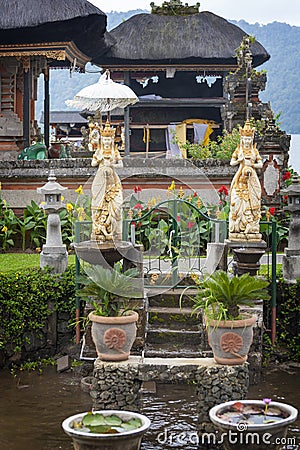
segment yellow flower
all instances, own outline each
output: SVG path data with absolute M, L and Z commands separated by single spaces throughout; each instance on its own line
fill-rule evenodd
M 64 196 L 61 195 L 61 201 L 64 201 Z
M 83 188 L 81 184 L 75 191 L 76 193 L 80 195 L 83 194 Z
M 78 215 L 78 219 L 79 221 L 83 221 L 85 219 L 85 215 L 84 208 L 82 207 L 78 207 L 77 210 Z
M 40 204 L 40 206 L 42 206 L 46 204 L 45 201 L 42 201 Z
M 41 248 L 40 247 L 36 247 L 35 251 L 38 253 L 42 252 L 41 251 Z
M 3 233 L 7 232 L 8 228 L 5 226 L 4 225 L 1 231 L 5 232 Z
M 172 184 L 168 187 L 168 190 L 172 191 L 170 190 L 175 190 L 176 189 L 175 185 L 175 181 L 174 180 L 170 183 Z
M 2 183 L 0 181 L 0 191 L 2 188 Z
M 73 205 L 71 203 L 67 203 L 66 208 L 68 211 L 72 211 L 73 209 Z

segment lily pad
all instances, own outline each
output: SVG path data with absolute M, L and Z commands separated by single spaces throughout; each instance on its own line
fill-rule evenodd
M 136 418 L 134 419 L 130 419 L 129 421 L 125 422 L 122 423 L 122 428 L 126 430 L 132 430 L 138 428 L 142 426 L 142 423 L 140 419 Z
M 109 434 L 114 434 L 118 433 L 118 431 L 112 428 L 108 425 L 100 425 L 96 426 L 89 426 L 89 428 L 92 433 Z
M 106 424 L 112 426 L 120 426 L 122 423 L 122 419 L 119 417 L 115 415 L 109 415 L 111 416 L 106 416 L 104 419 Z
M 85 426 L 91 426 L 106 425 L 107 423 L 103 415 L 98 413 L 94 414 L 93 413 L 89 413 L 85 415 L 82 420 L 82 424 Z

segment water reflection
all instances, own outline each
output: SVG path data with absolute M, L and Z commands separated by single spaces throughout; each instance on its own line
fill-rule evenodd
M 80 389 L 80 378 L 71 373 L 56 374 L 55 369 L 51 368 L 45 370 L 41 376 L 35 373 L 21 373 L 19 381 L 12 377 L 10 373 L 4 371 L 0 372 L 0 450 L 72 450 L 73 447 L 69 437 L 65 435 L 61 428 L 61 423 L 67 416 L 91 409 L 92 405 L 91 397 Z M 193 450 L 197 448 L 195 431 L 197 422 L 196 413 L 196 402 L 194 386 L 158 385 L 156 393 L 144 394 L 142 402 L 142 413 L 146 414 L 152 421 L 151 427 L 145 436 L 142 445 L 142 450 L 163 450 L 172 449 Z M 268 397 L 300 407 L 300 369 L 297 370 L 266 372 L 264 380 L 259 386 L 251 387 L 248 398 L 257 398 Z M 300 418 L 290 429 L 289 436 L 296 435 L 299 443 L 300 435 Z M 291 450 L 300 449 L 298 445 L 285 447 Z M 185 439 L 177 439 L 183 432 L 187 435 Z

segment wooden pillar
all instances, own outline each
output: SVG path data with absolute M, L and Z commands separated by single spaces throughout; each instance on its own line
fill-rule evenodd
M 23 127 L 24 145 L 24 149 L 30 145 L 30 109 L 31 87 L 31 80 L 30 61 L 30 57 L 24 59 L 23 63 L 24 71 L 24 84 L 23 107 Z
M 50 124 L 50 101 L 49 80 L 49 75 L 50 73 L 48 65 L 44 71 L 44 142 L 47 149 L 49 148 L 50 142 L 49 130 Z
M 124 118 L 125 138 L 125 150 L 124 155 L 129 157 L 130 153 L 130 125 L 129 127 L 130 121 L 130 110 L 128 105 L 124 110 Z M 130 73 L 131 72 L 128 71 L 124 72 L 124 84 L 130 87 Z

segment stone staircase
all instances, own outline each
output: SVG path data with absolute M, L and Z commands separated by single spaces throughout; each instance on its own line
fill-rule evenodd
M 187 295 L 183 295 L 181 309 L 178 301 L 183 290 L 178 288 L 170 290 L 155 296 L 149 297 L 148 316 L 145 350 L 145 357 L 188 358 L 211 357 L 212 354 L 208 346 L 205 331 L 202 322 L 201 316 L 191 315 L 192 311 L 192 303 L 190 299 Z M 195 290 L 191 289 L 187 292 L 189 296 L 195 294 Z

